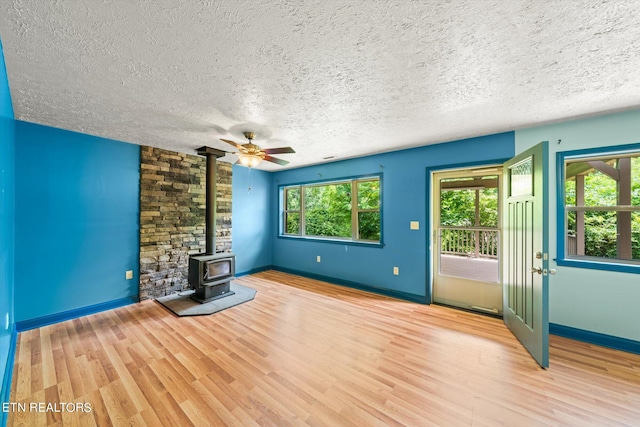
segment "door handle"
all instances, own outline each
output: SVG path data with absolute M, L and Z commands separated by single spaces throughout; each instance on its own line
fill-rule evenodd
M 541 275 L 543 272 L 542 268 L 540 267 L 531 267 L 530 270 L 531 273 L 536 273 Z

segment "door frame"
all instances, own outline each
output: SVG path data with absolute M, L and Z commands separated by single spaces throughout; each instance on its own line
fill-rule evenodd
M 431 250 L 432 294 L 431 302 L 472 310 L 481 313 L 502 317 L 502 252 L 501 248 L 502 214 L 502 165 L 497 165 L 466 167 L 436 171 L 432 172 L 431 224 L 432 228 L 431 236 L 432 240 Z M 439 211 L 441 191 L 439 181 L 451 178 L 481 177 L 496 174 L 498 195 L 497 207 L 498 213 L 498 222 L 496 228 L 498 235 L 497 282 L 490 282 L 475 278 L 445 274 L 438 270 L 442 267 L 438 261 L 442 250 L 440 237 L 437 233 L 443 228 L 437 220 L 441 216 Z M 436 295 L 440 285 L 442 290 L 449 289 L 445 295 Z
M 425 292 L 426 300 L 429 304 L 433 303 L 433 258 L 432 254 L 433 248 L 433 239 L 434 231 L 432 198 L 433 174 L 443 172 L 450 170 L 478 168 L 503 167 L 501 166 L 512 157 L 503 157 L 499 158 L 473 162 L 457 163 L 433 166 L 425 168 L 426 174 L 426 183 L 425 187 L 426 193 L 425 201 L 428 227 L 426 227 L 426 252 L 428 260 L 425 264 L 426 274 Z

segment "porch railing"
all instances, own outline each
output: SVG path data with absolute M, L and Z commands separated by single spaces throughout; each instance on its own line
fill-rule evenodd
M 466 227 L 442 227 L 440 230 L 441 244 L 441 254 L 459 255 L 480 258 L 497 258 L 499 247 L 499 234 L 497 229 Z
M 574 235 L 567 234 L 566 249 L 566 253 L 569 255 L 576 255 L 577 253 L 577 237 Z

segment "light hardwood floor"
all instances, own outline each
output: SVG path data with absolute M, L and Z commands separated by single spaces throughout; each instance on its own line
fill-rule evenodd
M 499 320 L 434 305 L 428 306 L 405 302 L 274 271 L 239 278 L 238 283 L 258 289 L 255 300 L 210 316 L 178 318 L 153 300 L 21 333 L 18 342 L 10 401 L 24 403 L 28 411 L 10 411 L 8 425 L 42 426 L 139 425 L 157 426 L 224 425 L 253 426 L 321 425 L 340 426 L 398 425 L 417 426 L 467 426 L 640 425 L 640 356 L 551 336 L 550 369 L 542 371 Z M 31 403 L 87 402 L 92 412 L 45 412 L 29 411 Z

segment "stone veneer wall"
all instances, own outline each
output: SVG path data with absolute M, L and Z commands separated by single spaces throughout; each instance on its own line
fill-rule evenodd
M 202 156 L 179 153 L 151 147 L 141 146 L 140 209 L 140 280 L 139 295 L 141 300 L 155 298 L 188 289 L 188 255 L 205 252 L 205 202 L 206 159 Z M 217 161 L 217 229 L 216 252 L 231 252 L 231 242 L 232 164 Z

